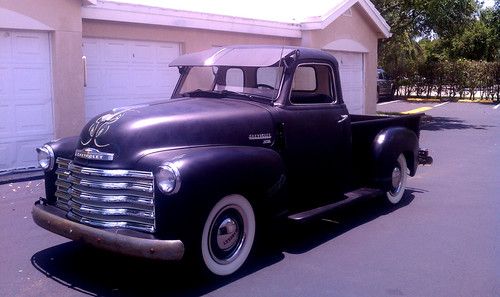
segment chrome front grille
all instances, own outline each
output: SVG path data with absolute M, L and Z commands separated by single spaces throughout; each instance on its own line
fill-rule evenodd
M 56 171 L 57 177 L 56 185 L 57 187 L 55 195 L 57 199 L 56 206 L 68 212 L 68 218 L 91 226 L 107 228 L 113 228 L 117 227 L 137 230 L 151 233 L 155 231 L 154 184 L 154 178 L 152 172 L 130 170 L 104 169 L 89 168 L 76 165 L 70 160 L 58 157 L 56 161 L 58 167 Z

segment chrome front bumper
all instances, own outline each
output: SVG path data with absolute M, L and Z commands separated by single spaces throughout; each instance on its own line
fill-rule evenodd
M 150 234 L 145 234 L 129 230 L 113 229 L 99 229 L 76 222 L 70 220 L 66 218 L 66 212 L 54 206 L 43 204 L 40 200 L 33 205 L 32 214 L 34 222 L 43 228 L 60 235 L 73 240 L 83 242 L 98 248 L 126 255 L 144 258 L 162 260 L 181 260 L 184 254 L 184 244 L 179 240 L 164 240 L 156 239 Z

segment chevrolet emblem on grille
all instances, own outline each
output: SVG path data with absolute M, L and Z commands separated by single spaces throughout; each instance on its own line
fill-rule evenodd
M 81 158 L 90 160 L 105 161 L 112 161 L 114 157 L 114 153 L 110 153 L 100 152 L 99 150 L 91 148 L 80 149 L 82 150 L 77 149 L 75 152 L 75 156 Z

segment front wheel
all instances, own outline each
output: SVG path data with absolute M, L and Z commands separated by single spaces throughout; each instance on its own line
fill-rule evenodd
M 205 222 L 201 240 L 201 246 L 203 262 L 208 270 L 214 274 L 223 276 L 231 274 L 238 270 L 246 260 L 252 248 L 255 236 L 256 225 L 254 212 L 252 206 L 245 197 L 238 195 L 230 195 L 221 199 L 211 210 Z
M 407 166 L 406 159 L 403 154 L 400 154 L 397 159 L 391 173 L 391 185 L 389 191 L 386 192 L 385 195 L 388 201 L 392 204 L 396 204 L 400 202 L 406 189 L 407 183 Z

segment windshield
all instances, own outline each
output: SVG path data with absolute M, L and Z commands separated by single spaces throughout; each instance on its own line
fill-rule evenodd
M 281 84 L 283 72 L 283 66 L 257 67 L 223 66 L 195 66 L 187 68 L 182 71 L 181 84 L 175 97 L 184 96 L 208 96 L 213 95 L 214 97 L 223 96 L 231 97 L 262 98 L 273 100 L 277 98 Z

